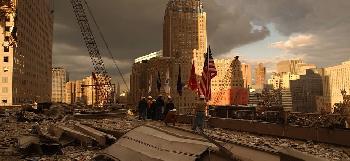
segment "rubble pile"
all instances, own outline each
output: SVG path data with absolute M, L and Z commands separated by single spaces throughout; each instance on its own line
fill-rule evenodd
M 101 120 L 95 119 L 80 120 L 78 121 L 82 124 L 88 125 L 94 128 L 99 129 L 103 129 L 107 131 L 118 131 L 126 133 L 127 132 L 142 124 L 142 122 L 138 122 L 133 119 L 123 118 L 116 118 L 112 119 L 99 119 Z
M 257 146 L 269 149 L 275 150 L 279 150 L 286 147 L 298 150 L 307 154 L 313 155 L 320 158 L 324 158 L 330 160 L 350 160 L 350 155 L 346 153 L 347 147 L 342 147 L 326 144 L 319 143 L 315 143 L 310 141 L 304 142 L 306 141 L 297 141 L 289 139 L 283 139 L 274 137 L 264 136 L 260 136 L 248 133 L 242 132 L 230 131 L 216 128 L 214 129 L 209 129 L 204 131 L 210 135 L 224 137 L 238 143 L 247 144 L 253 146 Z
M 0 115 L 0 161 L 5 160 L 34 160 L 47 161 L 59 160 L 63 161 L 77 160 L 81 161 L 90 160 L 102 149 L 114 143 L 118 139 L 110 134 L 96 129 L 106 129 L 112 131 L 117 131 L 123 134 L 140 125 L 141 123 L 131 118 L 90 119 L 75 119 L 72 110 L 67 109 L 67 107 L 58 105 L 53 105 L 49 107 L 51 108 L 35 110 L 24 110 L 16 109 L 8 110 L 8 114 Z
M 292 113 L 291 113 L 288 118 L 288 122 L 291 126 L 292 125 L 307 127 L 314 127 L 321 128 L 319 127 L 326 128 L 345 128 L 346 126 L 346 122 L 345 124 L 346 118 L 346 117 L 339 115 L 330 115 L 312 114 Z

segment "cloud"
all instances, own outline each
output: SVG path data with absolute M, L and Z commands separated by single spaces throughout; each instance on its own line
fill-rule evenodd
M 296 57 L 303 57 L 308 62 L 325 66 L 349 59 L 350 49 L 350 0 L 280 0 L 276 1 L 256 0 L 203 0 L 205 10 L 207 14 L 207 20 L 208 40 L 217 54 L 224 55 L 230 53 L 232 49 L 258 41 L 262 40 L 271 34 L 266 24 L 273 24 L 279 33 L 290 39 L 270 46 L 281 48 Z M 129 73 L 134 58 L 155 51 L 162 49 L 162 28 L 164 12 L 168 0 L 104 0 L 103 4 L 99 1 L 87 0 L 108 43 L 114 56 L 123 67 L 122 73 Z M 84 44 L 69 1 L 56 1 L 55 6 L 54 45 L 54 65 L 66 65 L 77 77 L 81 77 L 90 72 L 91 66 L 86 48 Z M 104 57 L 108 58 L 100 37 L 95 35 L 101 53 Z M 92 30 L 96 33 L 96 27 L 91 24 Z M 312 42 L 306 41 L 309 35 Z M 79 61 L 84 58 L 85 62 Z M 265 58 L 270 60 L 273 58 Z
M 246 43 L 233 43 L 232 38 L 234 35 L 237 39 L 241 39 L 240 31 L 246 33 L 247 29 L 234 30 L 243 24 L 246 28 L 251 29 L 247 22 L 260 26 L 265 26 L 268 24 L 273 24 L 279 33 L 285 36 L 290 37 L 289 42 L 283 42 L 275 44 L 275 46 L 284 49 L 288 49 L 288 52 L 297 56 L 303 56 L 308 61 L 323 66 L 331 65 L 349 59 L 350 47 L 349 43 L 350 39 L 350 0 L 339 0 L 335 1 L 325 0 L 280 0 L 276 1 L 256 0 L 212 0 L 211 3 L 215 3 L 220 9 L 215 11 L 220 13 L 214 13 L 215 19 L 219 16 L 229 22 L 219 21 L 222 23 L 216 24 L 208 24 L 209 35 L 209 39 L 220 46 L 225 46 L 225 52 L 226 49 L 248 44 L 254 41 L 244 41 L 244 37 L 241 41 Z M 298 34 L 307 35 L 312 35 L 311 39 L 316 40 L 309 44 L 299 44 L 299 46 L 293 42 L 292 38 L 299 38 L 293 36 Z M 227 35 L 223 34 L 222 35 L 215 33 L 215 28 L 210 28 L 213 26 L 224 26 L 229 25 L 231 29 L 226 31 Z M 219 22 L 210 18 L 214 11 L 208 12 L 208 22 Z M 257 41 L 263 39 L 265 36 L 258 36 L 257 39 L 251 39 Z
M 313 35 L 309 34 L 306 35 L 302 34 L 297 34 L 299 35 L 294 35 L 290 36 L 288 40 L 286 41 L 281 41 L 270 44 L 270 46 L 268 47 L 280 49 L 287 51 L 288 51 L 299 48 L 305 47 L 311 45 L 315 43 L 315 38 Z
M 234 48 L 238 47 L 254 42 L 261 40 L 269 36 L 270 32 L 265 25 L 258 26 L 258 27 L 251 22 L 252 16 L 245 14 L 245 12 L 241 2 L 237 1 L 215 0 L 208 0 L 204 2 L 205 10 L 207 13 L 207 21 L 208 39 L 208 43 L 212 45 L 216 52 L 220 54 L 224 54 L 228 52 Z M 232 5 L 236 3 L 239 5 Z

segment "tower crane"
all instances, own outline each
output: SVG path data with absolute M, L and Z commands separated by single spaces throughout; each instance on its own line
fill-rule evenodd
M 93 33 L 90 27 L 88 19 L 86 15 L 82 0 L 71 0 L 71 4 L 78 24 L 80 28 L 83 39 L 87 48 L 93 65 L 94 71 L 92 75 L 93 79 L 95 80 L 96 94 L 96 99 L 97 97 L 96 104 L 99 105 L 106 105 L 110 103 L 112 103 L 113 98 L 111 92 L 112 94 L 113 90 L 111 82 L 111 78 L 108 74 L 98 47 Z
M 92 87 L 96 87 L 96 100 L 96 104 L 100 105 L 104 105 L 112 103 L 114 99 L 112 94 L 115 90 L 112 86 L 111 81 L 111 77 L 108 76 L 106 69 L 104 64 L 98 47 L 93 33 L 90 27 L 90 25 L 87 17 L 85 11 L 83 4 L 85 4 L 87 8 L 86 8 L 90 15 L 97 29 L 99 34 L 101 37 L 111 59 L 112 59 L 115 66 L 119 74 L 122 79 L 127 91 L 129 90 L 128 86 L 120 69 L 108 45 L 106 40 L 101 31 L 99 26 L 96 21 L 95 17 L 94 17 L 86 0 L 70 0 L 78 24 L 80 28 L 83 39 L 88 50 L 93 65 L 94 71 L 92 74 L 93 79 L 95 83 Z

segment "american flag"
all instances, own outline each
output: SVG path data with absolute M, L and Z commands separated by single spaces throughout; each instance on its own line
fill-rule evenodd
M 217 75 L 217 71 L 215 66 L 214 59 L 213 59 L 210 47 L 209 48 L 206 54 L 205 55 L 205 60 L 203 69 L 202 76 L 200 80 L 199 87 L 199 95 L 204 95 L 207 101 L 209 101 L 211 98 L 211 79 L 212 79 Z

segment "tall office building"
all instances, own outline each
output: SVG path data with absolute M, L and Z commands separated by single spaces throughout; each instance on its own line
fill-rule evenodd
M 243 78 L 244 72 L 246 73 L 246 78 L 249 77 L 249 69 L 251 69 L 244 64 L 244 68 L 241 63 L 238 59 L 238 56 L 234 59 L 215 59 L 215 63 L 217 71 L 218 71 L 217 76 L 213 78 L 211 83 L 212 95 L 212 100 L 208 103 L 211 105 L 221 105 L 244 104 L 248 104 L 248 91 L 245 86 L 247 81 Z
M 348 61 L 342 62 L 341 64 L 330 67 L 325 68 L 324 74 L 325 74 L 324 91 L 324 96 L 330 98 L 331 104 L 329 105 L 333 106 L 336 103 L 343 102 L 343 97 L 341 93 L 341 90 L 345 89 L 349 94 L 350 92 L 350 60 Z
M 242 63 L 241 66 L 242 75 L 244 82 L 244 83 L 243 87 L 246 88 L 250 88 L 252 85 L 251 80 L 252 82 L 251 66 L 248 64 Z
M 255 87 L 256 89 L 260 89 L 260 90 L 264 88 L 264 86 L 266 79 L 266 69 L 262 63 L 259 63 L 255 68 Z
M 173 57 L 177 59 L 178 63 L 182 64 L 182 71 L 190 69 L 193 58 L 194 60 L 195 58 L 196 74 L 200 76 L 203 66 L 204 58 L 204 54 L 207 49 L 207 42 L 206 19 L 206 14 L 203 9 L 203 6 L 201 0 L 170 0 L 167 5 L 164 18 L 163 29 L 163 53 L 164 57 Z M 187 79 L 189 76 L 185 75 L 187 76 L 183 79 Z
M 286 73 L 291 72 L 289 73 L 296 74 L 297 72 L 297 64 L 303 64 L 304 62 L 305 61 L 299 59 L 297 60 L 287 60 L 281 61 L 277 63 L 277 73 Z
M 312 64 L 306 64 L 303 60 L 299 59 L 297 60 L 289 60 L 281 61 L 277 63 L 277 73 L 281 73 L 280 74 L 284 73 L 288 73 L 288 72 L 292 74 L 305 75 L 307 69 L 312 69 L 316 68 L 316 65 Z
M 53 68 L 52 69 L 52 96 L 51 101 L 54 102 L 65 102 L 65 86 L 69 79 L 67 71 L 64 68 L 60 67 L 55 67 Z
M 184 113 L 191 112 L 197 101 L 198 96 L 197 92 L 191 90 L 185 87 L 181 96 L 177 93 L 177 81 L 180 69 L 181 71 L 181 79 L 183 84 L 187 84 L 190 76 L 190 71 L 193 60 L 194 61 L 198 80 L 199 80 L 204 64 L 204 54 L 207 50 L 206 12 L 204 12 L 203 5 L 201 0 L 169 0 L 165 12 L 163 26 L 163 54 L 155 56 L 150 59 L 142 61 L 135 61 L 130 78 L 130 91 L 129 103 L 135 104 L 139 100 L 141 96 L 146 96 L 150 95 L 154 97 L 158 96 L 160 94 L 167 95 L 171 95 L 178 110 L 179 113 Z M 164 91 L 166 75 L 169 75 L 170 94 Z M 162 81 L 162 87 L 160 91 L 157 90 L 156 85 L 158 75 L 158 71 Z M 215 46 L 212 51 L 215 53 Z
M 316 69 L 308 69 L 305 75 L 300 75 L 300 78 L 296 80 L 291 80 L 290 83 L 290 90 L 292 95 L 293 111 L 298 112 L 303 112 L 307 113 L 316 112 L 317 110 L 317 105 L 316 98 L 323 95 L 323 83 L 321 75 Z
M 23 103 L 36 101 L 41 102 L 51 101 L 52 63 L 53 22 L 53 0 L 17 0 L 13 2 L 13 10 L 6 15 L 5 22 L 2 22 L 0 26 L 0 43 L 3 44 L 0 65 L 0 76 L 1 74 L 0 93 L 1 105 L 9 106 L 14 105 L 19 105 Z

